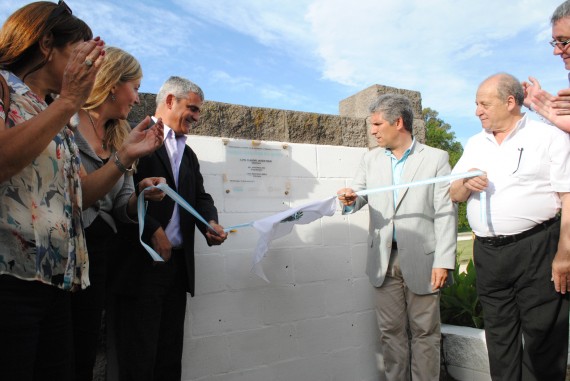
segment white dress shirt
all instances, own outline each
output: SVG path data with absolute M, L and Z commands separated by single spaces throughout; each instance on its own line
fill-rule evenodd
M 178 190 L 178 181 L 180 165 L 186 143 L 187 136 L 185 135 L 176 136 L 173 130 L 164 124 L 164 144 L 169 157 L 170 163 L 176 186 L 176 190 Z M 175 204 L 172 216 L 169 223 L 166 228 L 165 232 L 173 248 L 181 246 L 183 241 L 180 226 L 179 216 L 180 212 L 178 204 Z
M 473 192 L 467 202 L 467 214 L 470 225 L 477 236 L 511 235 L 520 233 L 554 217 L 560 208 L 561 202 L 557 192 L 570 192 L 570 139 L 568 134 L 551 125 L 528 119 L 526 114 L 499 146 L 493 134 L 483 131 L 469 139 L 462 156 L 451 173 L 462 173 L 474 168 L 486 171 L 489 183 L 486 193 L 486 225 L 481 217 L 480 193 Z

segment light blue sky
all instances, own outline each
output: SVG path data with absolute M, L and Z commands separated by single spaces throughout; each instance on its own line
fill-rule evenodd
M 179 75 L 191 79 L 202 87 L 208 100 L 254 106 L 337 114 L 339 101 L 373 84 L 379 84 L 421 91 L 423 107 L 430 107 L 440 112 L 440 117 L 451 125 L 459 141 L 464 143 L 468 137 L 480 131 L 479 121 L 474 115 L 474 97 L 477 86 L 487 76 L 500 71 L 510 72 L 522 80 L 531 75 L 537 77 L 545 88 L 554 92 L 569 85 L 561 59 L 552 55 L 549 18 L 561 0 L 481 0 L 477 1 L 429 0 L 210 0 L 145 0 L 139 1 L 67 0 L 75 15 L 85 20 L 107 43 L 127 50 L 140 60 L 144 73 L 141 91 L 155 93 L 169 75 Z M 0 0 L 0 20 L 4 21 L 9 14 L 29 1 Z

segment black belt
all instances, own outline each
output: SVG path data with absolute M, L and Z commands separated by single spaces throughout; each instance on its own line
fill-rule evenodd
M 545 230 L 561 218 L 557 216 L 552 219 L 539 224 L 532 228 L 526 231 L 513 235 L 502 235 L 491 237 L 482 237 L 476 236 L 476 239 L 485 245 L 497 247 L 502 246 L 519 241 L 532 235 L 538 232 Z

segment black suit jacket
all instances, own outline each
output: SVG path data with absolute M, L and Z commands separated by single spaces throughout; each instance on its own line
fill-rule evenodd
M 213 220 L 218 221 L 218 216 L 212 197 L 205 191 L 197 157 L 190 147 L 186 146 L 180 163 L 178 189 L 176 187 L 166 147 L 164 145 L 152 154 L 141 159 L 138 164 L 134 179 L 135 184 L 147 177 L 166 177 L 167 184 L 181 196 L 207 221 Z M 139 241 L 138 236 L 138 225 L 123 227 L 124 237 L 118 237 L 124 244 L 117 262 L 120 269 L 114 282 L 116 291 L 128 294 L 139 288 L 137 275 L 144 271 L 144 266 L 153 266 L 153 261 Z M 194 247 L 195 227 L 197 226 L 204 235 L 207 229 L 204 224 L 200 222 L 183 208 L 179 207 L 180 225 L 183 238 L 183 246 L 187 280 L 186 291 L 194 296 L 195 277 L 194 254 Z M 153 233 L 161 226 L 165 230 L 173 213 L 175 202 L 166 196 L 161 202 L 149 201 L 146 214 L 143 235 L 143 241 L 150 245 Z M 128 246 L 124 246 L 125 242 Z

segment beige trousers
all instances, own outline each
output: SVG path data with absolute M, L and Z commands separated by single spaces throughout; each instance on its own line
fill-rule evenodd
M 375 305 L 385 368 L 386 377 L 387 381 L 438 381 L 440 370 L 440 333 L 439 292 L 425 295 L 417 295 L 410 291 L 404 282 L 397 255 L 397 250 L 393 250 L 391 256 L 386 278 L 382 286 L 376 289 Z

